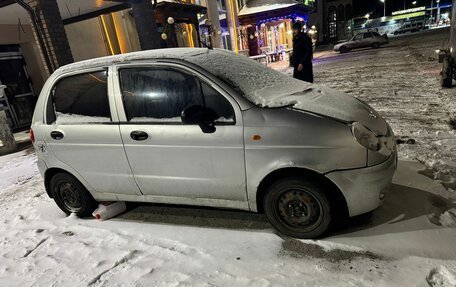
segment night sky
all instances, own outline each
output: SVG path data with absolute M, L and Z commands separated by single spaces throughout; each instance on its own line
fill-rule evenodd
M 380 17 L 383 16 L 383 3 L 378 0 L 353 0 L 354 14 L 355 17 L 364 15 L 370 12 L 373 12 L 372 18 Z M 386 0 L 386 16 L 391 15 L 391 12 L 404 9 L 404 0 Z M 417 5 L 412 5 L 413 0 L 405 0 L 407 8 L 417 7 L 422 6 L 429 6 L 429 8 L 431 4 L 431 0 L 417 0 Z M 448 2 L 452 2 L 447 0 L 441 0 L 441 3 Z M 436 1 L 434 0 L 434 6 L 436 5 Z

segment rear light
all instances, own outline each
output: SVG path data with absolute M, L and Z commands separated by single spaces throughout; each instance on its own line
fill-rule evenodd
M 29 137 L 30 135 L 30 139 L 32 143 L 33 145 L 35 141 L 35 139 L 33 129 L 30 129 L 30 133 Z

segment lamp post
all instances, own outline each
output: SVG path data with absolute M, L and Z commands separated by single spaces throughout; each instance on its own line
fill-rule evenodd
M 380 0 L 381 3 L 382 1 L 384 8 L 384 16 L 382 17 L 386 17 L 386 0 Z

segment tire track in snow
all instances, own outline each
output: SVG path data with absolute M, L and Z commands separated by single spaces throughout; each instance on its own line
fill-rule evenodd
M 130 262 L 139 252 L 138 250 L 133 250 L 128 253 L 128 254 L 118 261 L 115 262 L 112 267 L 111 267 L 100 273 L 89 282 L 87 286 L 90 287 L 90 286 L 94 286 L 98 283 L 101 283 L 101 277 L 109 272 L 115 272 L 112 270 L 118 269 L 120 265 L 121 266 L 125 264 Z
M 22 257 L 25 258 L 27 257 L 33 252 L 46 241 L 49 239 L 47 238 L 43 239 L 35 246 L 35 247 L 31 249 L 26 251 L 25 255 Z

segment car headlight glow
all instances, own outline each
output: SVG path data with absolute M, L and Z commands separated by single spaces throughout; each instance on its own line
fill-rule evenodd
M 354 122 L 351 126 L 352 132 L 356 140 L 363 146 L 370 150 L 375 151 L 379 151 L 381 147 L 381 144 L 379 138 L 372 132 L 365 127 L 365 126 L 358 122 Z

